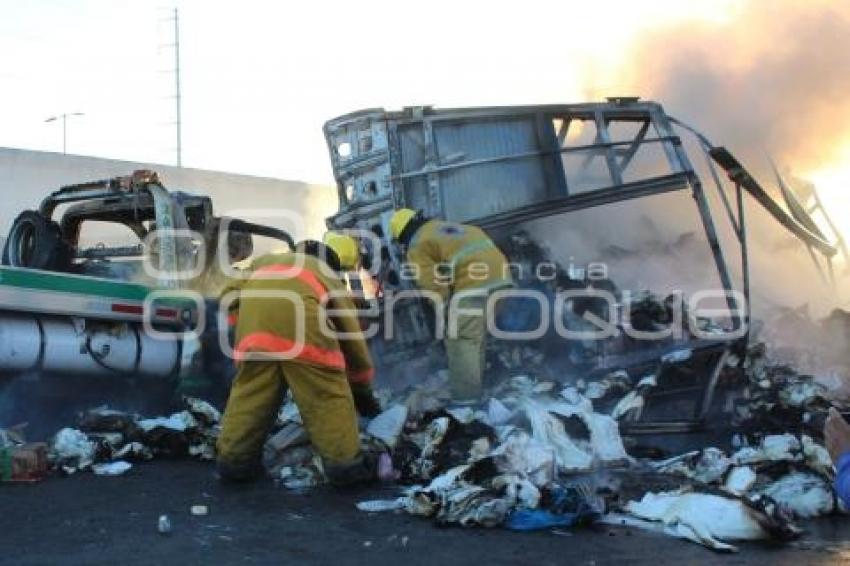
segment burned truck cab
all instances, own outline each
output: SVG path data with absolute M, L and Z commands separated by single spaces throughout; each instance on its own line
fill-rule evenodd
M 254 237 L 270 238 L 277 244 L 294 249 L 294 241 L 287 231 L 234 218 L 214 216 L 211 197 L 166 189 L 154 171 L 140 170 L 128 175 L 63 186 L 49 193 L 36 209 L 21 212 L 11 226 L 0 263 L 0 394 L 8 383 L 25 390 L 29 385 L 17 385 L 23 376 L 47 383 L 41 390 L 74 392 L 76 384 L 97 382 L 124 395 L 136 381 L 148 392 L 155 389 L 168 396 L 179 388 L 225 394 L 233 374 L 232 362 L 224 353 L 219 335 L 218 291 L 227 283 L 225 268 L 252 255 Z

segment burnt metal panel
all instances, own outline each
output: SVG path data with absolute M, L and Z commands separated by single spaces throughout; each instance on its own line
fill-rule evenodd
M 711 157 L 726 171 L 733 182 L 740 185 L 750 193 L 762 207 L 766 210 L 778 221 L 801 240 L 816 248 L 827 257 L 833 257 L 837 252 L 836 247 L 809 230 L 790 215 L 777 204 L 731 153 L 723 147 L 714 147 L 710 152 Z
M 507 161 L 483 163 L 447 170 L 441 174 L 441 194 L 445 219 L 465 221 L 509 210 L 546 199 L 549 194 L 540 155 Z M 465 121 L 439 121 L 434 124 L 434 135 L 439 165 L 459 164 L 469 161 L 541 151 L 538 141 L 536 122 L 532 115 L 507 120 Z
M 475 224 L 487 229 L 495 229 L 554 215 L 586 209 L 613 203 L 686 189 L 690 187 L 688 176 L 680 173 L 653 179 L 649 181 L 626 184 L 605 189 L 561 197 L 530 205 L 510 211 L 486 217 L 476 220 Z
M 419 170 L 423 169 L 428 161 L 428 150 L 425 130 L 420 123 L 398 125 L 396 132 L 396 150 L 399 156 L 398 164 L 399 170 L 393 172 L 397 175 L 405 171 Z M 433 214 L 428 192 L 428 182 L 424 176 L 401 180 L 404 206 L 409 208 L 420 209 L 429 213 Z
M 575 174 L 576 192 L 595 191 L 622 184 L 624 171 L 641 148 L 661 143 L 670 163 L 652 174 L 658 176 L 690 169 L 677 158 L 675 135 L 647 138 L 650 123 L 661 132 L 656 122 L 664 113 L 657 104 L 629 99 L 618 99 L 607 103 L 453 109 L 413 107 L 395 113 L 375 109 L 349 114 L 328 122 L 325 127 L 340 198 L 340 213 L 330 220 L 330 226 L 344 227 L 363 221 L 364 209 L 379 210 L 382 221 L 386 222 L 386 211 L 402 206 L 421 209 L 426 215 L 469 222 L 571 194 L 571 175 Z M 566 168 L 568 155 L 591 161 L 599 156 L 606 163 L 607 178 L 592 179 L 583 171 L 571 173 Z M 568 124 L 588 121 L 597 125 L 599 133 L 591 143 L 582 145 L 567 139 Z M 610 140 L 608 125 L 617 122 L 638 123 L 637 135 L 625 140 Z M 362 147 L 363 131 L 370 131 L 375 140 L 366 148 Z M 648 175 L 633 175 L 628 180 L 641 180 Z M 376 135 L 376 124 L 380 124 L 382 135 Z M 560 128 L 556 133 L 554 120 L 559 120 Z

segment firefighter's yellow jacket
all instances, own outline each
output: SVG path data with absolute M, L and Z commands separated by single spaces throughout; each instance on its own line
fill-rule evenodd
M 251 353 L 294 354 L 295 361 L 315 366 L 344 370 L 352 384 L 366 384 L 371 382 L 374 371 L 367 344 L 361 331 L 354 304 L 344 282 L 325 264 L 315 257 L 297 252 L 264 255 L 254 260 L 246 277 L 233 281 L 223 290 L 222 299 L 228 305 L 230 324 L 238 322 L 234 349 L 237 361 L 249 358 Z M 282 292 L 290 295 L 274 298 L 269 294 Z M 336 332 L 322 332 L 322 326 Z M 241 309 L 245 316 L 238 316 Z
M 408 272 L 415 278 L 420 289 L 436 292 L 446 301 L 451 294 L 461 291 L 475 289 L 493 290 L 512 286 L 512 281 L 506 258 L 485 232 L 478 227 L 439 220 L 431 220 L 424 223 L 415 233 L 409 242 L 407 254 Z

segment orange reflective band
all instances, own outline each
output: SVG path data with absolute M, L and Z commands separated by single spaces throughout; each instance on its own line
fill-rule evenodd
M 374 367 L 362 370 L 356 371 L 348 371 L 348 379 L 350 383 L 361 384 L 371 383 L 375 373 Z
M 327 289 L 316 276 L 313 272 L 294 265 L 276 264 L 272 264 L 257 269 L 252 275 L 252 279 L 272 279 L 276 278 L 289 279 L 297 279 L 309 286 L 317 297 L 324 302 L 327 297 Z
M 238 321 L 238 315 L 235 313 L 230 313 L 227 317 L 227 322 L 229 326 L 236 326 Z
M 344 357 L 341 351 L 333 351 L 307 344 L 299 343 L 289 339 L 280 337 L 267 332 L 258 332 L 249 334 L 240 340 L 235 350 L 235 361 L 243 361 L 247 353 L 254 352 L 262 352 L 280 355 L 287 359 L 296 359 L 322 366 L 345 370 L 346 365 Z

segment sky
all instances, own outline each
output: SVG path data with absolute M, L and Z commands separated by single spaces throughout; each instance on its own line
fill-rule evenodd
M 84 116 L 67 118 L 67 152 L 136 161 L 175 162 L 173 8 L 179 8 L 184 166 L 330 184 L 333 177 L 321 128 L 326 120 L 358 109 L 376 107 L 395 109 L 410 105 L 461 106 L 578 102 L 596 96 L 621 94 L 613 74 L 633 43 L 660 25 L 685 26 L 734 18 L 741 4 L 734 0 L 572 2 L 568 1 L 482 2 L 430 1 L 421 5 L 386 1 L 308 2 L 179 0 L 175 3 L 139 0 L 0 0 L 0 146 L 52 151 L 62 151 L 62 124 L 44 120 L 60 113 L 83 112 Z

